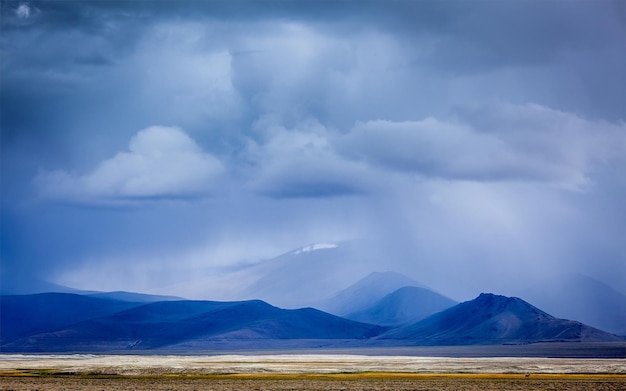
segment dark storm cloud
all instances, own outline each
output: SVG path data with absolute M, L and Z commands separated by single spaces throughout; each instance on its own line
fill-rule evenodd
M 366 236 L 385 263 L 381 268 L 396 268 L 461 295 L 500 281 L 505 288 L 514 273 L 533 265 L 539 270 L 558 270 L 568 264 L 610 282 L 623 258 L 623 206 L 624 136 L 625 24 L 621 2 L 313 1 L 2 1 L 1 73 L 2 266 L 79 283 L 97 277 L 101 287 L 135 285 L 147 289 L 179 282 L 210 265 L 229 265 L 271 256 L 308 243 Z M 147 129 L 164 129 L 180 142 L 159 143 Z M 604 247 L 602 268 L 576 253 L 590 254 Z
M 495 1 L 483 1 L 455 18 L 457 22 L 452 25 L 452 33 L 443 34 L 443 40 L 439 46 L 439 66 L 455 70 L 461 70 L 465 67 L 468 71 L 487 70 L 504 66 L 532 66 L 558 61 L 559 56 L 568 51 L 583 50 L 596 50 L 619 44 L 625 28 L 611 3 L 604 2 L 594 3 L 586 1 L 571 2 L 566 8 L 561 2 L 528 1 L 511 4 Z
M 78 57 L 74 59 L 74 62 L 80 65 L 97 66 L 110 66 L 116 64 L 112 60 L 102 55 L 95 54 L 90 56 Z

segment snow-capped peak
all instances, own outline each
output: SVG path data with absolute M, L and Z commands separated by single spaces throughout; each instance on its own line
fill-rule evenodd
M 304 247 L 293 252 L 293 254 L 298 255 L 296 254 L 306 253 L 322 249 L 328 249 L 337 248 L 338 246 L 337 244 L 331 243 L 319 243 L 315 244 L 312 244 Z

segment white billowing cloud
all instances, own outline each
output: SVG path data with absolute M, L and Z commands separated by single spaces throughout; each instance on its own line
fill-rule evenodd
M 574 114 L 557 111 L 535 104 L 522 105 L 498 104 L 481 109 L 478 113 L 471 111 L 464 112 L 454 120 L 441 120 L 431 117 L 420 121 L 397 122 L 381 120 L 358 123 L 350 132 L 336 142 L 337 148 L 342 154 L 355 160 L 383 166 L 389 169 L 408 172 L 426 177 L 486 181 L 534 181 L 545 182 L 572 189 L 580 189 L 589 183 L 589 176 L 595 165 L 612 160 L 622 160 L 626 155 L 626 124 L 584 120 Z
M 333 134 L 316 121 L 303 122 L 293 129 L 288 129 L 280 125 L 272 125 L 261 119 L 257 125 L 265 135 L 265 140 L 258 142 L 250 141 L 247 147 L 246 156 L 252 167 L 249 173 L 251 177 L 247 184 L 251 190 L 276 197 L 321 197 L 360 193 L 366 191 L 372 171 L 362 164 L 350 161 L 336 154 L 330 144 Z
M 95 169 L 88 173 L 80 175 L 61 170 L 41 172 L 34 180 L 42 195 L 52 198 L 72 201 L 93 202 L 121 199 L 204 196 L 213 189 L 217 178 L 223 171 L 222 165 L 218 159 L 203 151 L 198 144 L 179 128 L 173 127 L 153 126 L 140 131 L 130 140 L 128 151 L 121 152 L 111 158 L 101 162 Z
M 16 16 L 21 19 L 27 19 L 30 17 L 31 13 L 31 9 L 29 5 L 27 4 L 23 3 L 19 5 L 15 11 Z

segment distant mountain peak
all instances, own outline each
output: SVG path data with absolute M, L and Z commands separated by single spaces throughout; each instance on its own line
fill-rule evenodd
M 311 244 L 301 248 L 292 252 L 295 255 L 303 253 L 308 253 L 314 251 L 326 249 L 331 249 L 339 247 L 339 245 L 334 243 L 314 243 L 316 244 Z
M 480 293 L 476 300 L 487 301 L 503 301 L 522 300 L 516 297 L 510 297 L 502 295 L 494 294 L 495 293 L 482 292 L 484 293 Z
M 373 280 L 380 281 L 401 280 L 411 284 L 406 286 L 421 286 L 421 284 L 414 280 L 400 273 L 393 271 L 376 271 L 369 274 L 369 275 L 362 279 L 362 281 L 369 281 Z
M 423 285 L 415 280 L 400 273 L 392 271 L 376 271 L 378 272 L 373 272 L 355 283 L 355 284 L 343 291 L 353 290 L 368 289 L 372 286 L 379 287 L 387 291 L 385 294 L 390 293 L 399 288 L 407 286 L 424 287 Z
M 481 293 L 478 297 L 470 302 L 473 302 L 484 309 L 495 309 L 501 311 L 506 310 L 516 312 L 521 310 L 538 315 L 554 318 L 552 315 L 550 315 L 520 298 L 498 295 L 491 293 Z
M 385 296 L 381 299 L 373 303 L 366 309 L 346 315 L 347 319 L 368 323 L 390 326 L 396 326 L 406 324 L 420 320 L 457 304 L 456 302 L 438 293 L 425 288 L 413 286 L 405 286 Z
M 425 345 L 460 345 L 483 344 L 523 343 L 558 341 L 583 342 L 599 342 L 618 341 L 619 337 L 575 321 L 555 318 L 519 298 L 502 296 L 489 293 L 483 293 L 473 300 L 464 302 L 411 325 L 389 331 L 381 338 L 410 339 Z
M 412 279 L 400 273 L 389 271 L 382 272 L 373 272 L 347 288 L 344 289 L 322 303 L 318 304 L 322 309 L 337 315 L 345 315 L 364 310 L 385 296 L 400 288 L 408 286 L 423 287 L 423 285 Z
M 481 294 L 472 301 L 483 306 L 492 306 L 497 305 L 502 306 L 506 306 L 513 303 L 523 303 L 529 305 L 529 304 L 520 299 L 516 297 L 509 297 L 501 295 L 490 293 L 479 293 Z

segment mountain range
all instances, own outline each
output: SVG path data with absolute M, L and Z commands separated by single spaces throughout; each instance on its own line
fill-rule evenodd
M 177 294 L 190 298 L 220 300 L 241 300 L 260 299 L 282 308 L 298 308 L 310 306 L 341 316 L 345 316 L 366 310 L 384 297 L 398 289 L 409 286 L 430 289 L 425 283 L 394 272 L 370 273 L 379 269 L 381 263 L 393 265 L 402 262 L 394 258 L 393 251 L 382 254 L 367 243 L 356 240 L 336 243 L 314 243 L 285 253 L 276 257 L 232 267 L 227 269 L 199 271 L 196 278 L 152 292 L 166 295 Z M 577 320 L 597 328 L 621 335 L 626 335 L 626 294 L 590 277 L 562 270 L 552 273 L 542 273 L 529 280 L 507 286 L 506 294 L 524 298 L 540 308 L 558 317 Z M 446 296 L 448 292 L 434 292 Z
M 560 285 L 545 284 L 529 295 L 534 303 L 550 303 L 550 313 L 557 312 L 562 318 L 553 316 L 519 298 L 485 294 L 460 304 L 414 279 L 395 272 L 374 272 L 361 277 L 346 287 L 349 279 L 357 276 L 354 259 L 349 260 L 358 249 L 355 243 L 331 244 L 309 245 L 266 261 L 236 269 L 218 287 L 234 283 L 243 299 L 232 301 L 189 300 L 174 296 L 124 292 L 81 291 L 40 281 L 30 284 L 37 293 L 48 288 L 54 292 L 26 294 L 27 283 L 13 281 L 0 287 L 0 352 L 107 352 L 125 350 L 228 349 L 234 347 L 246 349 L 280 346 L 292 347 L 341 346 L 435 346 L 532 344 L 537 342 L 624 343 L 624 338 L 610 333 L 623 328 L 621 316 L 626 316 L 625 297 L 598 281 L 582 276 Z M 575 297 L 583 308 L 594 306 L 594 311 L 578 310 L 581 318 L 563 316 L 577 312 L 577 305 L 558 305 L 569 301 L 566 296 Z M 580 322 L 583 315 L 595 322 L 591 326 Z M 606 324 L 605 332 L 593 326 Z
M 0 351 L 5 352 L 108 352 L 126 350 L 174 349 L 181 346 L 195 346 L 201 349 L 211 346 L 270 347 L 277 341 L 294 341 L 293 346 L 298 346 L 298 341 L 336 341 L 335 346 L 351 340 L 350 346 L 385 346 L 391 340 L 395 346 L 436 345 L 465 345 L 524 344 L 539 342 L 621 342 L 621 338 L 578 322 L 555 318 L 520 299 L 481 293 L 476 299 L 456 305 L 417 322 L 398 327 L 392 327 L 353 321 L 311 308 L 295 309 L 281 309 L 259 300 L 228 302 L 179 300 L 142 303 L 100 298 L 74 294 L 48 293 L 39 295 L 0 296 L 0 324 L 2 328 Z
M 350 241 L 335 243 L 314 243 L 285 253 L 273 258 L 216 269 L 198 270 L 194 278 L 177 284 L 151 289 L 151 293 L 159 293 L 161 297 L 149 295 L 151 301 L 181 299 L 172 294 L 200 300 L 239 301 L 259 299 L 281 308 L 295 309 L 305 307 L 313 307 L 340 316 L 360 321 L 396 326 L 418 320 L 453 304 L 447 298 L 447 292 L 436 292 L 421 281 L 393 272 L 370 272 L 381 264 L 381 258 L 393 260 L 393 254 L 380 254 L 361 241 Z M 560 271 L 556 273 L 545 274 L 508 288 L 505 294 L 524 298 L 543 310 L 559 318 L 572 319 L 618 335 L 626 335 L 626 294 L 589 276 Z M 99 292 L 81 291 L 40 280 L 29 279 L 24 275 L 8 275 L 0 270 L 0 294 L 23 294 L 47 292 L 58 292 L 103 295 Z M 377 303 L 397 290 L 406 287 L 423 288 L 441 296 L 439 304 L 429 309 L 424 299 L 408 297 L 418 292 L 401 291 L 376 308 Z M 145 301 L 139 297 L 118 297 L 129 293 L 108 292 L 102 297 L 119 298 L 128 301 Z

